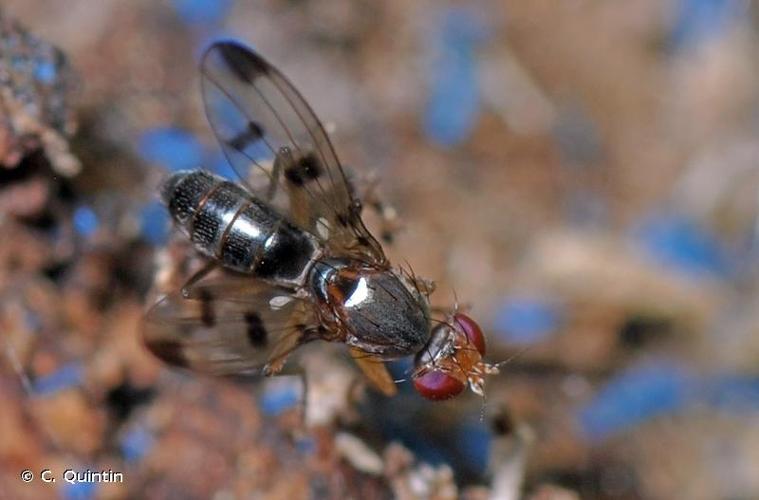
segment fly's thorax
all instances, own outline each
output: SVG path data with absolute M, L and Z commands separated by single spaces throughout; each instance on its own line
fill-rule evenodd
M 425 297 L 406 282 L 402 276 L 391 268 L 365 264 L 357 261 L 339 260 L 317 261 L 312 270 L 310 282 L 315 296 L 324 304 L 344 330 L 345 342 L 366 352 L 388 359 L 411 355 L 419 351 L 428 341 L 430 333 L 428 305 Z
M 162 197 L 178 227 L 189 237 L 198 251 L 216 260 L 229 269 L 250 274 L 280 284 L 292 286 L 302 286 L 312 263 L 322 252 L 315 237 L 292 224 L 266 203 L 252 196 L 240 186 L 203 170 L 177 172 L 166 181 L 162 189 Z

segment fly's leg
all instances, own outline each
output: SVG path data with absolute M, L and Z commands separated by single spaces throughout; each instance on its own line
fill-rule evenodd
M 397 233 L 402 227 L 397 211 L 392 205 L 386 203 L 378 193 L 378 189 L 379 181 L 376 175 L 370 175 L 363 190 L 361 198 L 366 206 L 370 207 L 377 215 L 380 220 L 380 236 L 383 242 L 387 244 L 392 244 Z
M 294 374 L 296 376 L 300 379 L 302 389 L 298 403 L 299 419 L 300 428 L 305 428 L 307 424 L 307 407 L 309 399 L 309 395 L 308 378 L 305 371 L 301 368 L 298 368 Z
M 378 193 L 379 178 L 373 173 L 368 174 L 356 182 L 356 175 L 346 167 L 346 173 L 349 174 L 348 183 L 352 194 L 362 202 L 362 207 L 369 207 L 376 215 L 379 219 L 380 223 L 380 237 L 384 243 L 391 244 L 394 240 L 397 233 L 402 227 L 396 209 L 391 205 L 386 203 Z M 360 189 L 356 189 L 356 183 L 360 183 Z
M 436 287 L 436 283 L 432 280 L 418 276 L 414 276 L 413 280 L 416 287 L 419 290 L 427 296 L 431 295 L 435 291 Z
M 298 331 L 294 331 L 287 335 L 278 342 L 262 371 L 265 376 L 273 376 L 277 374 L 282 370 L 289 355 L 292 352 L 301 345 L 301 337 Z
M 193 292 L 193 287 L 200 281 L 218 267 L 218 263 L 211 261 L 206 263 L 203 267 L 193 274 L 184 284 L 181 288 L 182 296 L 185 298 L 192 298 Z
M 270 376 L 275 375 L 282 370 L 289 355 L 296 349 L 309 341 L 319 337 L 318 330 L 319 327 L 311 327 L 300 324 L 292 324 L 292 330 L 281 338 L 274 347 L 262 372 L 266 376 Z M 296 311 L 290 321 L 297 321 L 298 314 Z

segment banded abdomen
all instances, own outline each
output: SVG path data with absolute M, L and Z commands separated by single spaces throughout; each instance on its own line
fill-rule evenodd
M 253 274 L 258 277 L 286 284 L 302 284 L 311 262 L 319 255 L 319 247 L 314 237 L 292 224 L 264 202 L 253 197 L 240 186 L 205 171 L 178 171 L 166 181 L 162 189 L 162 198 L 177 225 L 191 240 L 198 251 L 219 261 L 223 266 L 236 271 Z

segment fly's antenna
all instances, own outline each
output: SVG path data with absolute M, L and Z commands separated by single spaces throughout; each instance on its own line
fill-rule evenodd
M 516 352 L 511 355 L 504 360 L 497 363 L 490 365 L 494 368 L 497 369 L 506 364 L 521 356 L 529 350 L 531 346 L 524 346 Z
M 452 288 L 452 293 L 454 297 L 454 304 L 452 314 L 455 314 L 459 312 L 459 310 L 467 311 L 472 308 L 472 304 L 468 302 L 466 303 L 460 303 L 456 290 Z

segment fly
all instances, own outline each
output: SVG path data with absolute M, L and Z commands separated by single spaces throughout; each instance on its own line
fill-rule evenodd
M 441 400 L 459 393 L 465 383 L 482 394 L 481 374 L 491 373 L 479 357 L 484 355 L 484 338 L 475 321 L 459 313 L 432 329 L 428 282 L 392 266 L 361 218 L 362 205 L 348 181 L 322 124 L 294 86 L 273 66 L 252 50 L 232 40 L 212 43 L 203 56 L 200 67 L 204 103 L 209 122 L 239 182 L 232 182 L 204 170 L 175 172 L 162 186 L 161 197 L 178 228 L 209 263 L 181 288 L 158 301 L 147 314 L 143 330 L 147 347 L 159 358 L 170 364 L 222 376 L 245 373 L 273 375 L 281 371 L 289 355 L 303 344 L 316 340 L 345 343 L 368 379 L 387 395 L 397 392 L 383 361 L 415 355 L 414 386 L 423 397 Z M 479 332 L 479 337 L 467 334 L 466 326 Z

